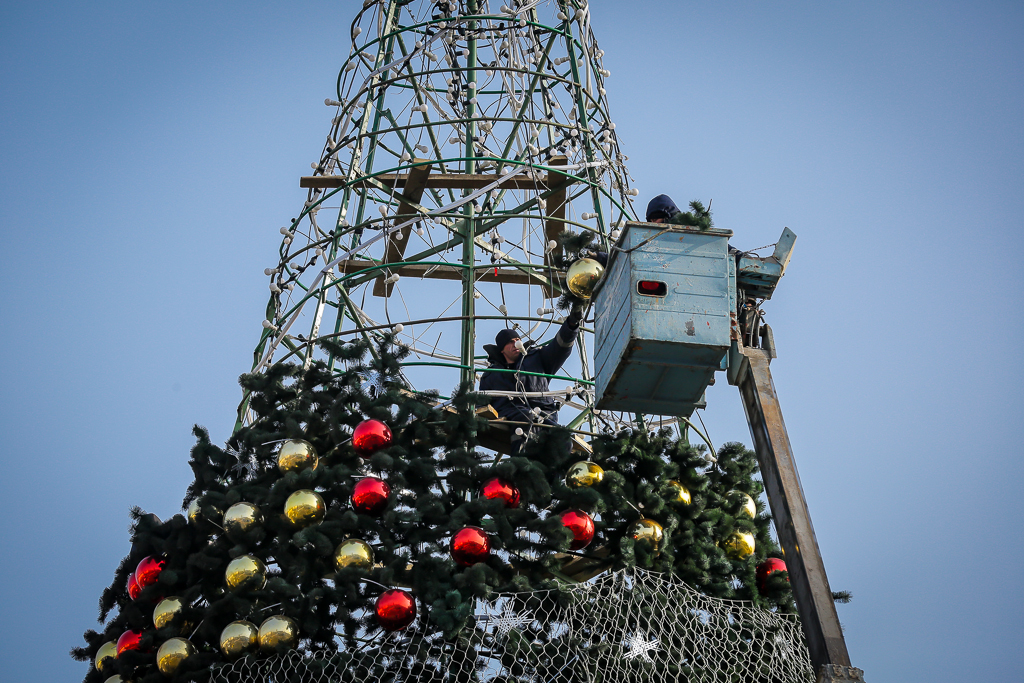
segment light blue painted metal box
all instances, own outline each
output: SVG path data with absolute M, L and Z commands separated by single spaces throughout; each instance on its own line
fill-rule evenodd
M 702 230 L 683 226 L 628 222 L 615 250 L 610 255 L 607 272 L 594 294 L 596 316 L 595 363 L 597 408 L 660 415 L 691 415 L 695 407 L 703 405 L 703 395 L 716 370 L 725 370 L 736 317 L 736 279 L 735 260 L 729 257 L 728 241 L 733 232 L 715 229 Z

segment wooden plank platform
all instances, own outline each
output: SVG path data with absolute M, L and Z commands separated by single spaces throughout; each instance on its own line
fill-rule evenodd
M 409 264 L 390 268 L 391 273 L 397 273 L 402 277 L 453 280 L 461 280 L 465 269 L 455 266 L 440 266 L 424 264 Z M 499 267 L 495 275 L 495 268 L 481 265 L 476 268 L 478 282 L 490 282 L 512 284 L 545 284 L 539 277 L 515 268 L 507 267 Z M 336 267 L 343 274 L 356 272 L 381 265 L 371 260 L 350 259 L 338 263 Z M 564 273 L 553 273 L 560 282 L 564 280 Z M 552 274 L 548 271 L 537 271 L 545 278 Z
M 441 189 L 477 189 L 485 187 L 505 177 L 493 174 L 435 173 L 429 175 L 425 187 Z M 519 174 L 505 180 L 501 186 L 506 189 L 527 189 L 548 190 L 565 181 L 566 177 L 553 173 L 548 173 L 544 178 L 530 178 Z M 360 189 L 375 187 L 374 180 L 388 187 L 403 188 L 409 183 L 410 174 L 414 176 L 413 183 L 417 182 L 413 173 L 384 174 L 371 178 L 357 179 L 351 187 Z M 300 180 L 300 187 L 310 189 L 333 189 L 346 186 L 346 176 L 302 176 Z

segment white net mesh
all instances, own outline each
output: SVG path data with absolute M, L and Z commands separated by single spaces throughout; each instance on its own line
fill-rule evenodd
M 453 682 L 462 681 L 562 683 L 704 681 L 789 683 L 815 680 L 797 617 L 761 610 L 746 602 L 708 598 L 674 578 L 641 570 L 606 573 L 592 581 L 561 589 L 508 594 L 478 605 L 475 628 L 459 642 L 446 641 L 437 633 L 402 632 L 379 637 L 355 652 L 296 652 L 264 659 L 247 658 L 213 671 L 212 681 L 219 683 L 347 682 L 378 681 L 382 683 L 422 681 Z

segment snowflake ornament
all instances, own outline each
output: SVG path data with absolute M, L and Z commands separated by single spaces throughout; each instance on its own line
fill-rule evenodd
M 234 475 L 236 480 L 249 480 L 255 477 L 256 471 L 256 465 L 247 453 L 232 446 L 228 446 L 225 450 L 225 452 L 236 459 L 236 462 L 230 469 Z
M 650 651 L 659 649 L 659 642 L 657 639 L 651 640 L 647 640 L 647 634 L 639 632 L 635 632 L 626 639 L 625 644 L 630 650 L 624 654 L 624 659 L 630 659 L 639 658 L 648 663 L 653 663 L 653 659 L 650 655 Z
M 376 398 L 383 391 L 384 385 L 384 381 L 381 373 L 375 370 L 371 370 L 362 378 L 363 380 L 361 387 L 366 394 L 372 398 Z
M 490 616 L 488 620 L 490 625 L 499 635 L 504 636 L 514 629 L 521 629 L 527 626 L 533 622 L 534 618 L 528 614 L 516 612 L 507 604 L 501 614 L 496 616 Z

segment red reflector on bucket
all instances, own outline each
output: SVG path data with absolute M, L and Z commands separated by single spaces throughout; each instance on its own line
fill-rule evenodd
M 667 293 L 667 286 L 664 282 L 648 280 L 640 280 L 637 284 L 637 291 L 639 294 L 653 296 L 665 296 Z

